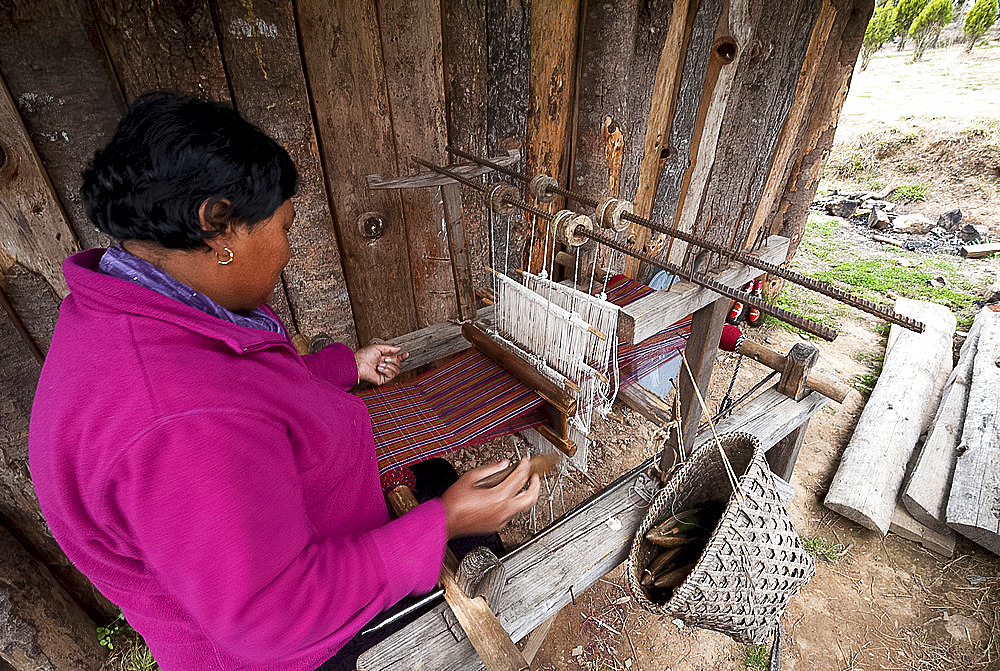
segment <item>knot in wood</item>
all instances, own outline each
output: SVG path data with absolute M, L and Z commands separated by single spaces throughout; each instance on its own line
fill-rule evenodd
M 487 198 L 490 209 L 495 213 L 502 215 L 508 215 L 513 214 L 516 209 L 515 203 L 519 200 L 519 193 L 515 186 L 502 182 L 497 182 L 489 187 L 487 194 Z
M 538 174 L 531 179 L 527 189 L 537 203 L 549 203 L 554 199 L 555 193 L 551 190 L 558 186 L 558 181 L 554 178 L 545 174 Z

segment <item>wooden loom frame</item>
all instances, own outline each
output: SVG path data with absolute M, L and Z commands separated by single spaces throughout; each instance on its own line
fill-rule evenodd
M 504 584 L 489 604 L 514 642 L 530 636 L 523 649 L 529 663 L 543 640 L 556 613 L 625 560 L 647 505 L 632 491 L 658 459 L 652 456 L 500 559 Z M 682 281 L 621 308 L 619 330 L 639 342 L 689 315 L 693 315 L 687 357 L 701 391 L 707 389 L 729 300 L 690 282 Z M 764 391 L 715 427 L 720 432 L 739 430 L 758 436 L 776 475 L 789 479 L 810 417 L 830 401 L 822 394 L 803 390 L 802 381 L 814 358 L 788 367 L 779 384 Z M 425 671 L 452 671 L 482 668 L 482 663 L 448 606 L 442 602 L 395 634 L 365 652 L 358 660 L 357 669 L 402 671 L 419 667 Z M 434 174 L 383 181 L 378 175 L 369 177 L 369 188 L 440 187 L 462 318 L 490 321 L 492 308 L 476 310 L 456 182 Z M 411 353 L 402 369 L 413 369 L 470 347 L 459 324 L 442 322 L 389 341 Z M 618 395 L 622 400 L 656 424 L 671 420 L 671 410 L 660 398 L 637 383 Z M 718 273 L 719 282 L 739 287 L 760 274 L 760 270 L 732 262 Z M 697 433 L 700 415 L 689 402 L 681 419 L 686 448 L 708 437 L 708 432 Z M 772 235 L 756 254 L 764 260 L 782 263 L 788 248 L 788 239 Z M 690 382 L 680 388 L 682 399 L 692 394 Z

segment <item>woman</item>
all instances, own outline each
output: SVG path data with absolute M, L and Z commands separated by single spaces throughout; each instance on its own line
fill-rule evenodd
M 163 669 L 315 669 L 353 637 L 367 621 L 408 594 L 430 591 L 437 580 L 446 539 L 498 531 L 511 516 L 532 506 L 540 487 L 523 462 L 503 484 L 481 490 L 472 483 L 504 464 L 471 470 L 439 496 L 391 522 L 379 485 L 370 421 L 364 403 L 347 392 L 360 380 L 381 384 L 397 374 L 402 353 L 382 344 L 354 352 L 340 344 L 303 358 L 295 351 L 280 320 L 265 305 L 289 258 L 288 231 L 294 220 L 295 169 L 286 151 L 227 107 L 159 91 L 139 98 L 84 175 L 83 196 L 91 220 L 120 243 L 107 250 L 88 250 L 68 258 L 63 268 L 70 287 L 41 376 L 31 418 L 30 465 L 42 510 L 64 552 L 123 613 L 144 638 Z

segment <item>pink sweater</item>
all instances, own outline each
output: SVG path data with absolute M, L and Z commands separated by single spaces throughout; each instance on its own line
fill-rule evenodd
M 89 250 L 68 258 L 63 268 L 72 293 L 64 302 L 35 397 L 30 430 L 30 467 L 43 513 L 66 554 L 103 594 L 119 605 L 131 625 L 142 634 L 164 671 L 195 669 L 312 670 L 349 640 L 368 620 L 406 595 L 431 590 L 439 574 L 446 538 L 444 505 L 437 498 L 390 522 L 379 484 L 370 421 L 365 405 L 348 392 L 358 375 L 350 348 L 338 345 L 302 358 L 287 339 L 275 333 L 232 325 L 137 285 L 95 272 L 102 250 Z

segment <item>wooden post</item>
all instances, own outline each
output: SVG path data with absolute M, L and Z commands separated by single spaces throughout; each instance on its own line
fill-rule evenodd
M 462 591 L 456 579 L 457 560 L 451 550 L 446 547 L 444 564 L 439 582 L 445 587 L 445 598 L 482 661 L 487 671 L 527 671 L 528 665 L 521 653 L 483 598 L 471 598 Z M 403 515 L 418 504 L 412 493 L 406 486 L 400 486 L 390 492 L 387 498 L 393 511 L 398 515 Z
M 721 298 L 693 313 L 691 329 L 684 355 L 687 361 L 687 368 L 682 364 L 679 374 L 679 391 L 681 403 L 681 431 L 683 435 L 683 443 L 678 446 L 676 434 L 668 442 L 660 456 L 660 467 L 665 473 L 673 466 L 675 450 L 682 447 L 685 454 L 689 453 L 694 443 L 703 412 L 693 388 L 695 383 L 702 395 L 706 396 L 718 348 L 718 344 L 731 301 L 727 298 Z M 688 366 L 694 376 L 694 383 L 687 371 Z
M 806 386 L 808 376 L 818 357 L 819 352 L 815 346 L 804 343 L 796 343 L 787 355 L 781 377 L 777 385 L 778 391 L 797 401 L 802 399 L 807 392 Z
M 447 230 L 447 242 L 452 264 L 452 270 L 458 306 L 459 318 L 463 321 L 475 321 L 477 317 L 477 305 L 463 221 L 462 203 L 459 184 L 451 183 L 440 187 L 444 211 L 444 219 Z

